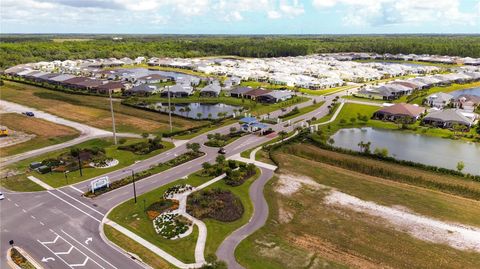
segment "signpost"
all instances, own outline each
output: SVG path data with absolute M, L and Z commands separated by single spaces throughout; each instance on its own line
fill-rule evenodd
M 109 180 L 108 176 L 103 177 L 99 178 L 98 178 L 92 181 L 91 180 L 90 186 L 92 194 L 93 192 L 94 194 L 95 190 L 106 187 L 108 188 L 109 186 Z

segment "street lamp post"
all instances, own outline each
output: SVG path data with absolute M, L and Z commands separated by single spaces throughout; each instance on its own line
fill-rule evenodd
M 137 202 L 136 188 L 135 181 L 135 177 L 134 170 L 132 169 L 126 169 L 122 172 L 131 171 L 132 175 L 133 190 L 134 194 L 134 201 L 136 205 Z
M 171 114 L 172 110 L 171 106 L 170 93 L 170 86 L 167 86 L 168 95 L 168 99 L 169 115 L 169 120 L 170 130 L 170 134 L 173 131 L 172 122 Z
M 67 186 L 69 184 L 68 181 L 67 173 L 69 173 L 68 169 L 67 171 L 64 172 L 64 174 Z
M 112 96 L 111 92 L 113 91 L 110 89 L 109 91 L 110 107 L 112 118 L 112 127 L 114 143 L 116 146 L 117 142 L 116 133 L 115 122 L 113 106 Z

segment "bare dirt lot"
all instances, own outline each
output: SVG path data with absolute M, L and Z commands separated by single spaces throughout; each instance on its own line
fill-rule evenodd
M 0 113 L 0 124 L 7 127 L 14 132 L 10 132 L 11 136 L 0 138 L 0 140 L 4 140 L 0 152 L 0 156 L 4 157 L 5 156 L 12 155 L 31 150 L 71 140 L 79 135 L 78 131 L 72 128 L 54 123 L 44 120 L 32 117 L 28 117 L 20 114 L 10 113 Z M 8 145 L 8 140 L 5 139 L 16 140 L 17 143 Z

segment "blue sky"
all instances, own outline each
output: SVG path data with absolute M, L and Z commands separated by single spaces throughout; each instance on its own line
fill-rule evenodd
M 159 34 L 163 33 L 178 34 L 357 34 L 382 33 L 480 33 L 480 0 L 238 0 L 234 1 L 228 0 L 0 0 L 0 33 L 144 33 Z

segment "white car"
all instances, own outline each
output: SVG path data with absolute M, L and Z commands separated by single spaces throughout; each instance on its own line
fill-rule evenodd
M 4 194 L 0 192 L 0 200 L 3 200 L 4 198 Z

